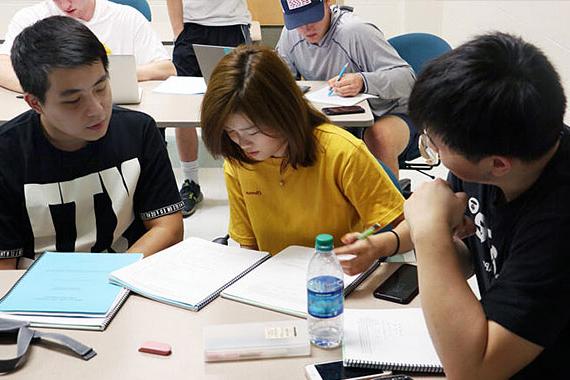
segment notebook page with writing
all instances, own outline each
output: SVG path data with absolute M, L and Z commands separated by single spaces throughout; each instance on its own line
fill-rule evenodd
M 307 318 L 307 295 L 306 280 L 308 264 L 314 252 L 314 248 L 295 246 L 289 246 L 235 283 L 222 292 L 221 297 L 300 317 Z M 344 275 L 345 295 L 349 293 L 374 270 L 378 267 L 379 263 L 375 263 L 369 270 L 358 275 L 352 276 Z
M 112 283 L 118 284 L 146 297 L 162 302 L 196 311 L 219 295 L 222 290 L 269 257 L 269 253 L 244 249 L 237 247 L 230 247 L 197 238 L 188 238 L 177 244 L 153 255 L 133 265 L 111 273 L 110 279 Z
M 432 373 L 443 373 L 443 369 L 430 338 L 421 309 L 417 308 L 403 308 L 399 309 L 372 309 L 368 310 L 356 309 L 345 309 L 345 316 L 343 350 L 343 360 L 346 366 L 353 367 L 375 368 L 386 370 Z

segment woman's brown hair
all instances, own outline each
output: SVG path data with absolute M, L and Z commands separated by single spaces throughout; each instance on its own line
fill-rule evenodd
M 327 118 L 308 103 L 286 65 L 273 51 L 266 47 L 242 45 L 224 57 L 215 68 L 208 83 L 208 88 L 203 100 L 201 111 L 201 119 L 202 137 L 206 147 L 215 158 L 223 157 L 231 161 L 242 163 L 254 163 L 228 135 L 225 130 L 225 123 L 231 114 L 242 113 L 264 133 L 285 138 L 288 144 L 287 151 L 287 163 L 294 168 L 298 166 L 310 166 L 315 162 L 317 146 L 313 131 L 318 125 L 328 122 Z

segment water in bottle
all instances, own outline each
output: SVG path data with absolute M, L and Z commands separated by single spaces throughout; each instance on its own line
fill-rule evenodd
M 307 287 L 308 295 L 308 318 L 309 334 L 312 344 L 322 348 L 333 348 L 339 346 L 342 340 L 343 332 L 343 315 L 344 291 L 343 272 L 336 256 L 332 251 L 333 247 L 333 236 L 326 234 L 321 234 L 316 237 L 315 246 L 316 250 L 308 266 Z

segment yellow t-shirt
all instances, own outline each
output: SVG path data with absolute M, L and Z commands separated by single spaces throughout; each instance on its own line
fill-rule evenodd
M 229 197 L 230 213 L 229 233 L 232 238 L 242 245 L 256 245 L 261 250 L 275 254 L 291 245 L 313 246 L 316 234 L 327 233 L 334 235 L 336 247 L 340 245 L 340 238 L 348 232 L 361 231 L 377 222 L 386 225 L 402 214 L 404 199 L 381 166 L 368 150 L 364 143 L 339 127 L 328 124 L 324 124 L 314 129 L 317 140 L 317 160 L 312 166 L 293 169 L 290 165 L 281 173 L 282 158 L 271 158 L 262 162 L 240 166 L 226 161 L 224 165 L 225 179 Z

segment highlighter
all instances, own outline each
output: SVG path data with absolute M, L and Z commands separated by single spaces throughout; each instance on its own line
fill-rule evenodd
M 363 240 L 379 231 L 382 227 L 380 223 L 375 223 L 375 224 L 365 230 L 358 235 L 357 239 L 359 240 Z

